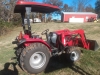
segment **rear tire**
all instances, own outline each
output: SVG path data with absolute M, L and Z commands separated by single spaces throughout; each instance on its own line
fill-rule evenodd
M 71 62 L 75 62 L 79 60 L 81 55 L 81 52 L 78 47 L 69 47 L 66 53 L 67 55 L 67 59 Z
M 39 43 L 34 43 L 32 44 L 23 50 L 20 56 L 20 64 L 23 70 L 24 70 L 31 74 L 36 74 L 42 72 L 46 67 L 49 61 L 50 57 L 50 52 L 48 48 L 43 44 Z

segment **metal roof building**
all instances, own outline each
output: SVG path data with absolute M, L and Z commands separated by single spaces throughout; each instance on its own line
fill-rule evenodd
M 93 20 L 97 19 L 97 14 L 90 12 L 63 12 L 61 16 L 61 21 L 64 22 L 71 22 L 72 24 L 72 22 L 76 23 L 80 23 L 89 22 Z

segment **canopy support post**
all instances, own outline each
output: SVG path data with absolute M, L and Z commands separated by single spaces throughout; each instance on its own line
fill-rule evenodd
M 28 33 L 30 37 L 32 37 L 31 30 L 30 19 L 31 7 L 26 7 L 25 10 L 26 8 L 26 12 L 27 22 L 28 28 L 27 33 Z

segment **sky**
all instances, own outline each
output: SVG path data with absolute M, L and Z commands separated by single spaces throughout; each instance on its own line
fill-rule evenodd
M 62 0 L 64 4 L 69 4 L 67 5 L 71 6 L 73 0 Z M 90 3 L 94 9 L 95 8 L 95 4 L 96 0 L 90 0 L 90 1 L 89 5 Z M 59 19 L 60 21 L 61 17 L 60 15 L 58 16 L 53 16 L 53 19 Z M 42 0 L 36 0 L 36 2 L 42 2 Z
M 62 0 L 64 4 L 68 4 L 70 6 L 71 5 L 73 0 Z M 90 0 L 90 4 L 94 7 L 95 7 L 95 4 L 96 0 Z M 36 2 L 42 2 L 42 0 L 36 0 Z

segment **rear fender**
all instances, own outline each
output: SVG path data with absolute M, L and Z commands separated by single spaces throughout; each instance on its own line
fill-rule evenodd
M 26 40 L 20 43 L 20 44 L 24 44 L 26 48 L 28 46 L 32 43 L 41 43 L 48 47 L 48 48 L 50 51 L 51 53 L 51 48 L 48 43 L 47 44 L 44 40 L 40 39 L 26 39 Z

